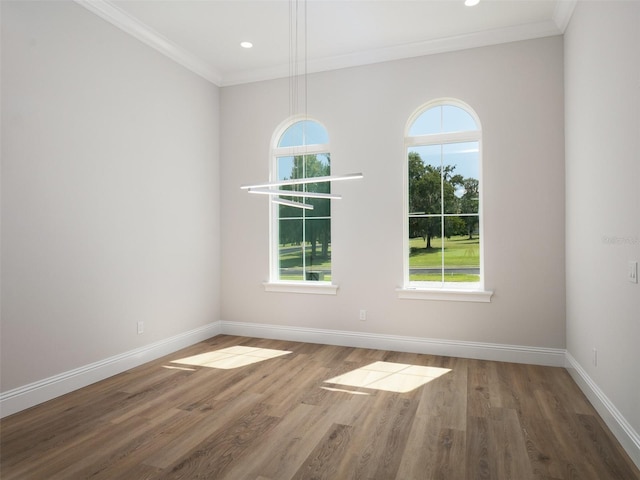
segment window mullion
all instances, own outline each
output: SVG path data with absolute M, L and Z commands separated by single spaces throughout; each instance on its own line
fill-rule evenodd
M 306 210 L 302 210 L 302 260 L 303 280 L 306 280 L 307 276 L 306 251 L 307 251 L 306 238 L 306 224 L 307 219 Z M 307 178 L 306 171 L 306 155 L 302 154 L 302 177 L 306 179 Z M 302 187 L 302 191 L 305 192 L 307 191 L 307 185 L 303 183 Z M 306 197 L 302 197 L 303 203 L 306 203 Z
M 464 143 L 468 142 L 479 141 L 481 137 L 481 132 L 477 129 L 476 131 L 443 133 L 411 136 L 405 139 L 405 143 L 408 147 L 434 144 L 432 145 L 439 144 Z
M 445 264 L 444 255 L 445 251 L 444 246 L 444 212 L 445 214 L 444 201 L 444 146 L 440 144 L 440 188 L 441 200 L 440 204 L 441 208 L 441 213 L 440 217 L 441 225 L 441 281 L 444 285 L 445 277 L 444 273 L 445 269 Z
M 303 280 L 307 278 L 306 252 L 306 214 L 303 209 L 302 215 L 303 213 L 302 224 L 302 262 Z

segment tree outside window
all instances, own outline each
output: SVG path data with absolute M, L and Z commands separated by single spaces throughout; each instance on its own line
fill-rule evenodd
M 469 108 L 457 102 L 433 102 L 416 114 L 410 124 L 407 138 L 407 201 L 406 275 L 408 286 L 426 288 L 459 287 L 479 287 L 482 282 L 480 210 L 480 129 Z
M 272 280 L 279 281 L 308 282 L 331 282 L 331 205 L 329 199 L 313 198 L 304 196 L 288 196 L 284 194 L 279 198 L 314 207 L 310 209 L 274 203 L 272 211 L 275 218 L 273 223 L 272 268 Z M 328 136 L 325 129 L 319 123 L 309 120 L 300 120 L 290 124 L 278 139 L 274 152 L 275 177 L 278 181 L 304 179 L 329 176 L 331 172 Z M 331 186 L 330 182 L 320 182 L 286 186 L 281 189 L 305 193 L 330 193 Z

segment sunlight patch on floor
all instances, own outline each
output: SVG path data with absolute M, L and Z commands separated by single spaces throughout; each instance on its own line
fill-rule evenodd
M 205 367 L 223 369 L 231 369 L 245 366 L 292 353 L 293 352 L 271 349 L 242 346 L 234 346 L 179 359 L 171 361 L 171 363 L 186 365 Z
M 399 393 L 409 392 L 451 371 L 452 369 L 377 361 L 369 365 L 348 372 L 325 381 L 325 383 L 381 390 Z

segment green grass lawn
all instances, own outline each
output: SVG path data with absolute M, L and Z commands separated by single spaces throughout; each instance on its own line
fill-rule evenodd
M 479 275 L 462 274 L 456 273 L 451 274 L 445 274 L 444 282 L 479 282 Z M 410 281 L 418 281 L 441 282 L 442 278 L 440 274 L 410 274 Z
M 443 239 L 434 237 L 431 241 L 431 248 L 427 249 L 425 240 L 420 237 L 410 239 L 409 243 L 410 249 L 409 268 L 430 267 L 440 268 L 442 264 L 442 257 L 444 253 L 445 275 L 444 280 L 448 282 L 475 282 L 479 281 L 479 275 L 460 273 L 447 273 L 445 268 L 454 267 L 479 267 L 480 263 L 479 254 L 479 238 L 475 237 L 470 241 L 466 235 L 453 237 L 444 239 L 444 250 L 443 246 Z M 428 273 L 410 273 L 410 281 L 442 281 L 441 273 Z
M 287 269 L 301 270 L 303 265 L 301 250 L 300 245 L 297 248 L 288 245 L 280 247 L 280 269 Z M 328 258 L 323 258 L 318 255 L 311 262 L 311 249 L 310 245 L 306 245 L 305 251 L 306 255 L 306 271 L 324 271 L 324 276 L 323 281 L 331 281 L 331 248 L 329 247 Z M 305 279 L 302 273 L 289 273 L 281 271 L 280 280 L 291 280 L 300 281 Z M 318 252 L 321 252 L 321 246 L 318 244 Z
M 302 260 L 301 249 L 297 249 L 294 251 L 288 252 L 289 247 L 280 250 L 280 268 L 301 268 L 303 264 Z M 327 258 L 323 258 L 318 255 L 311 262 L 310 251 L 310 246 L 305 251 L 307 254 L 306 262 L 307 268 L 322 270 L 330 270 L 331 266 L 331 250 L 329 247 L 329 253 Z M 317 251 L 321 251 L 319 247 Z
M 472 267 L 478 267 L 480 263 L 479 258 L 479 238 L 475 237 L 470 241 L 467 236 L 458 236 L 444 239 L 444 250 L 445 266 Z M 410 267 L 439 267 L 442 263 L 442 253 L 443 251 L 441 238 L 432 238 L 430 249 L 425 248 L 426 241 L 420 237 L 410 239 L 409 243 L 410 249 L 410 257 L 409 261 Z

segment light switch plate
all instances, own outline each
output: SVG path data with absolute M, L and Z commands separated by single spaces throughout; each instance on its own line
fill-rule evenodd
M 638 262 L 636 261 L 629 261 L 628 268 L 628 278 L 629 282 L 638 284 Z

